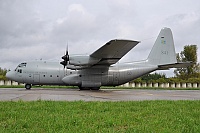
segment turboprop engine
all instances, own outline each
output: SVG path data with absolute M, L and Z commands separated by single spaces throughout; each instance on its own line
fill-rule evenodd
M 94 58 L 88 55 L 82 56 L 84 55 L 75 55 L 70 57 L 69 58 L 69 64 L 72 65 L 79 66 L 83 66 L 87 65 L 90 66 L 98 62 L 100 60 L 95 58 Z
M 76 55 L 68 56 L 70 55 L 66 55 L 61 58 L 65 61 L 62 61 L 61 64 L 65 66 L 69 69 L 70 69 L 74 70 L 87 68 L 100 61 L 100 59 L 95 58 L 88 55 Z M 68 58 L 65 58 L 66 57 Z

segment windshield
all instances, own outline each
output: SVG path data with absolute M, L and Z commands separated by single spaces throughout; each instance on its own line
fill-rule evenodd
M 28 63 L 22 63 L 20 64 L 19 64 L 15 70 L 16 72 L 18 68 L 26 67 L 26 64 Z M 18 71 L 19 73 L 19 70 Z

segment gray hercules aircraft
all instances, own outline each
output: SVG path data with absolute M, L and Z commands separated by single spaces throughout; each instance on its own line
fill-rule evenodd
M 189 62 L 179 63 L 176 59 L 176 55 L 174 45 L 173 37 L 170 28 L 163 28 L 160 32 L 150 53 L 147 59 L 145 60 L 134 62 L 119 64 L 114 64 L 117 62 L 127 53 L 140 42 L 136 41 L 130 40 L 112 40 L 108 42 L 103 46 L 91 54 L 86 56 L 85 54 L 84 56 L 76 55 L 70 56 L 67 50 L 65 55 L 62 57 L 63 61 L 59 63 L 60 62 L 35 61 L 25 62 L 18 65 L 14 71 L 10 71 L 5 75 L 8 79 L 22 83 L 25 83 L 25 88 L 30 90 L 32 85 L 55 85 L 78 86 L 82 90 L 89 89 L 94 90 L 98 90 L 102 86 L 117 86 L 128 82 L 141 76 L 156 70 L 163 70 L 171 68 L 186 67 L 192 64 Z

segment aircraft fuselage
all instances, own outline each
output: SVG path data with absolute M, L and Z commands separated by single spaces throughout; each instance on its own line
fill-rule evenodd
M 63 68 L 63 66 L 58 62 L 36 61 L 32 62 L 22 63 L 14 70 L 16 71 L 10 71 L 7 75 L 8 78 L 21 83 L 36 85 L 63 85 L 78 86 L 82 88 L 86 88 L 95 87 L 99 88 L 101 86 L 115 86 L 123 84 L 152 71 L 156 70 L 159 67 L 147 64 L 145 65 L 146 61 L 119 64 L 107 67 L 103 66 L 95 66 L 88 69 L 76 70 L 74 70 Z

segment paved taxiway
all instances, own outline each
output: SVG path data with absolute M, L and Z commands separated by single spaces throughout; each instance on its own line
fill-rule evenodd
M 198 90 L 129 90 L 131 89 L 125 90 L 118 90 L 120 89 L 112 90 L 108 90 L 106 89 L 98 91 L 81 91 L 77 89 L 52 89 L 34 88 L 31 90 L 27 90 L 23 88 L 1 88 L 0 91 L 0 101 L 16 101 L 20 100 L 27 101 L 44 100 L 61 101 L 74 101 L 78 100 L 89 101 L 127 101 L 148 100 L 200 100 L 200 91 Z

